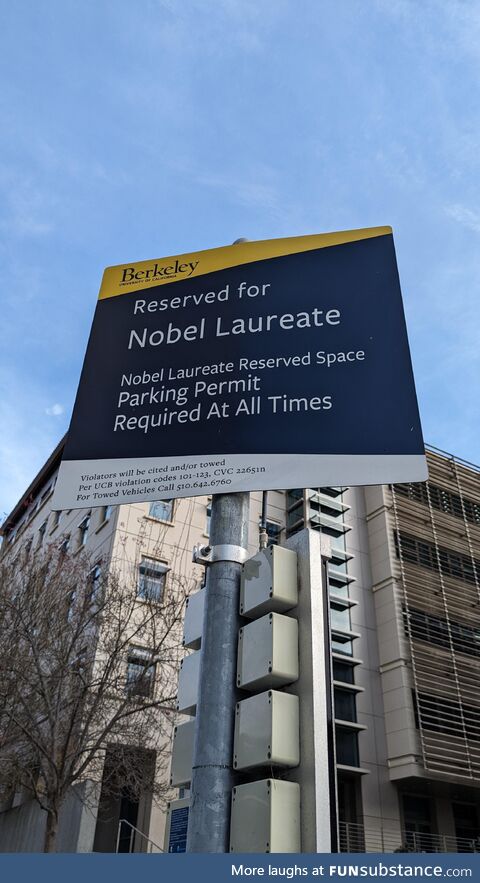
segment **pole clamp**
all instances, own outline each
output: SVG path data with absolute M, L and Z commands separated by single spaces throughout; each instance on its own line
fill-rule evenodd
M 240 546 L 232 544 L 220 544 L 212 546 L 204 546 L 198 544 L 194 546 L 192 559 L 194 563 L 206 566 L 214 562 L 221 561 L 237 563 L 243 564 L 249 556 L 248 550 Z

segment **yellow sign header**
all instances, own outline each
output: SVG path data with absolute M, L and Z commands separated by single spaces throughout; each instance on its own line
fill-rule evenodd
M 350 242 L 392 234 L 392 228 L 388 226 L 378 227 L 278 239 L 242 242 L 237 244 L 186 254 L 105 268 L 99 295 L 99 299 L 105 299 L 181 280 L 195 278 L 213 272 L 257 261 L 339 245 Z

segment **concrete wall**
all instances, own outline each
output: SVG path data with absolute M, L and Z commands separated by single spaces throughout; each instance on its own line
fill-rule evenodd
M 387 759 L 387 741 L 380 669 L 378 638 L 378 628 L 369 549 L 369 537 L 364 489 L 356 487 L 348 490 L 344 495 L 344 501 L 352 507 L 345 515 L 344 520 L 352 529 L 346 536 L 347 550 L 355 556 L 348 564 L 348 573 L 356 578 L 350 586 L 350 597 L 358 603 L 351 610 L 351 628 L 361 636 L 354 643 L 354 655 L 362 659 L 362 664 L 355 668 L 355 682 L 364 689 L 357 696 L 358 723 L 368 726 L 359 736 L 360 766 L 369 772 L 362 777 L 361 788 L 362 792 L 363 820 L 366 829 L 379 831 L 382 827 L 393 832 L 400 831 L 399 803 L 396 788 L 390 783 Z
M 60 813 L 56 852 L 63 853 L 92 852 L 96 820 L 96 804 L 95 795 L 88 784 L 84 783 L 69 793 Z M 22 804 L 0 814 L 0 853 L 43 852 L 43 845 L 46 823 L 46 814 L 34 800 L 28 800 Z M 88 802 L 84 803 L 83 798 L 88 787 Z
M 386 736 L 389 776 L 391 780 L 419 774 L 418 762 L 420 758 L 419 736 L 416 730 L 411 693 L 411 675 L 408 667 L 409 655 L 404 633 L 402 615 L 402 605 L 391 519 L 391 494 L 387 487 L 365 488 L 366 509 L 370 566 L 372 571 L 372 587 L 375 603 L 375 626 L 383 696 L 384 716 L 383 724 Z

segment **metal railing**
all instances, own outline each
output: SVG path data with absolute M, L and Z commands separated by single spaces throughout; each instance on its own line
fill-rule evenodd
M 126 819 L 120 819 L 118 826 L 116 845 L 115 853 L 134 853 L 135 840 L 135 836 L 139 835 L 146 844 L 146 853 L 160 852 L 162 853 L 166 851 L 157 844 L 143 832 Z M 126 842 L 127 848 L 120 849 L 120 845 L 124 846 Z
M 420 833 L 411 831 L 390 831 L 383 828 L 365 828 L 361 825 L 351 823 L 339 822 L 339 840 L 340 852 L 363 853 L 388 853 L 401 852 L 424 853 L 467 853 L 480 852 L 480 840 L 456 837 L 451 835 L 441 834 Z

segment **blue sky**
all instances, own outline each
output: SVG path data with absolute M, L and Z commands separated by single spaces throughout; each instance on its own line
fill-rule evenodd
M 474 462 L 480 462 L 479 378 L 480 228 L 480 7 L 476 0 L 144 0 L 44 0 L 1 0 L 2 57 L 1 72 L 0 258 L 2 267 L 0 343 L 0 513 L 9 511 L 68 426 L 103 267 L 227 244 L 239 236 L 258 239 L 388 224 L 393 225 L 425 440 Z

